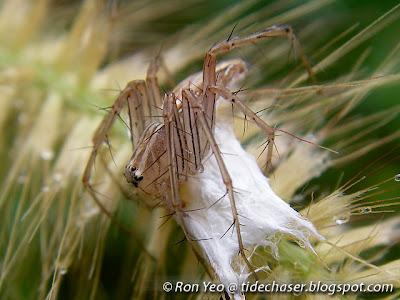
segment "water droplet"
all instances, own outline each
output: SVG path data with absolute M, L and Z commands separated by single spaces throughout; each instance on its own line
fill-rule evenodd
M 292 198 L 293 203 L 294 202 L 299 202 L 305 199 L 305 196 L 300 194 L 296 195 Z
M 60 173 L 54 173 L 53 175 L 53 179 L 58 182 L 59 182 L 63 179 L 63 175 Z
M 19 175 L 16 180 L 18 182 L 16 183 L 23 184 L 26 182 L 27 178 L 27 176 L 25 175 Z
M 349 222 L 350 218 L 351 217 L 347 215 L 345 216 L 335 216 L 333 219 L 335 223 L 339 225 L 344 224 L 348 222 Z
M 396 174 L 394 178 L 396 180 L 394 181 L 400 182 L 400 174 Z
M 44 160 L 49 160 L 53 159 L 54 155 L 54 152 L 50 150 L 44 150 L 40 152 L 40 157 Z
M 199 164 L 197 168 L 197 169 L 199 173 L 203 173 L 204 171 L 204 166 L 201 164 Z
M 66 266 L 62 266 L 59 271 L 59 275 L 63 275 L 67 274 L 68 270 Z
M 365 214 L 373 212 L 371 211 L 373 210 L 369 207 L 364 207 L 359 209 L 358 208 L 358 212 L 362 214 Z
M 294 262 L 294 268 L 298 270 L 301 270 L 302 268 L 302 264 L 299 262 Z
M 16 98 L 13 102 L 15 108 L 19 109 L 23 108 L 25 103 L 24 104 L 24 100 L 20 98 Z
M 23 124 L 27 123 L 28 119 L 28 117 L 26 113 L 20 113 L 17 115 L 17 119 L 18 123 Z

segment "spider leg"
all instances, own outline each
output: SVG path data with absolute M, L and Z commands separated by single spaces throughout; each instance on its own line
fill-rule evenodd
M 255 113 L 249 108 L 234 94 L 228 89 L 224 87 L 218 86 L 209 87 L 210 91 L 222 97 L 240 109 L 242 113 L 255 123 L 265 134 L 268 140 L 267 151 L 267 159 L 266 166 L 264 171 L 264 175 L 266 175 L 270 169 L 272 164 L 272 157 L 274 145 L 275 135 L 274 129 L 272 128 Z
M 253 267 L 247 258 L 244 252 L 244 248 L 242 239 L 241 234 L 239 218 L 234 198 L 234 195 L 232 181 L 223 159 L 222 155 L 218 146 L 214 138 L 212 129 L 210 127 L 205 114 L 204 109 L 199 101 L 193 93 L 189 90 L 185 90 L 182 97 L 188 100 L 192 108 L 197 119 L 203 130 L 202 131 L 209 144 L 218 164 L 223 181 L 226 187 L 226 191 L 229 197 L 231 207 L 234 221 L 233 222 L 235 229 L 236 229 L 239 247 L 239 252 L 252 274 L 257 278 Z M 209 90 L 211 93 L 213 92 Z
M 152 106 L 148 100 L 149 99 L 148 88 L 146 81 L 140 80 L 135 80 L 128 83 L 132 88 L 131 92 L 126 99 L 128 104 L 129 130 L 133 149 L 136 149 L 137 145 L 135 141 L 137 141 L 139 137 L 144 131 L 153 121 L 152 117 Z
M 149 108 L 154 123 L 155 122 L 162 122 L 162 118 L 154 116 L 161 115 L 161 111 L 157 109 L 161 108 L 162 102 L 161 96 L 160 94 L 160 90 L 157 78 L 157 71 L 159 70 L 161 63 L 161 58 L 162 57 L 158 56 L 151 61 L 147 71 L 146 82 L 147 92 L 147 96 Z
M 178 110 L 176 104 L 176 98 L 173 93 L 169 93 L 164 96 L 163 107 L 163 111 L 166 134 L 166 141 L 168 160 L 168 166 L 170 178 L 170 183 L 171 187 L 170 192 L 170 206 L 177 217 L 178 222 L 182 229 L 186 238 L 198 261 L 202 264 L 208 275 L 212 278 L 216 278 L 215 274 L 210 272 L 203 257 L 200 254 L 196 248 L 189 234 L 184 221 L 184 214 L 182 210 L 182 202 L 180 198 L 178 186 L 179 182 L 179 170 L 181 170 L 180 161 L 184 160 L 179 158 L 180 149 L 177 149 L 182 142 L 177 141 L 180 137 L 176 124 L 181 122 L 178 117 Z
M 225 53 L 242 46 L 256 42 L 262 38 L 285 36 L 289 37 L 293 42 L 295 48 L 298 52 L 307 71 L 311 80 L 314 84 L 318 83 L 306 57 L 303 52 L 297 39 L 291 27 L 287 25 L 279 26 L 273 25 L 255 33 L 242 37 L 231 37 L 227 40 L 222 41 L 214 45 L 206 54 L 203 65 L 203 97 L 202 104 L 208 118 L 211 130 L 213 130 L 215 115 L 215 94 L 206 87 L 215 86 L 217 82 L 216 75 L 216 67 L 217 55 Z
M 242 113 L 250 119 L 264 132 L 268 139 L 267 146 L 267 159 L 266 166 L 264 171 L 264 175 L 268 175 L 267 174 L 272 165 L 272 155 L 274 146 L 275 134 L 275 130 L 286 134 L 303 142 L 305 142 L 321 149 L 329 151 L 337 154 L 338 152 L 329 148 L 314 143 L 296 136 L 284 130 L 276 128 L 272 128 L 255 113 L 248 107 L 233 93 L 228 89 L 222 86 L 214 86 L 209 88 L 210 90 L 230 102 L 241 110 Z
M 216 70 L 216 65 L 217 55 L 228 52 L 244 45 L 254 43 L 262 38 L 284 36 L 289 37 L 293 42 L 294 46 L 299 53 L 311 80 L 316 84 L 317 82 L 310 66 L 291 27 L 287 25 L 279 26 L 273 25 L 255 33 L 242 37 L 231 37 L 227 40 L 222 41 L 214 45 L 207 53 L 204 60 L 203 69 L 203 98 L 202 103 L 209 127 L 213 132 L 215 115 L 215 96 L 216 90 L 212 90 L 208 87 L 214 87 L 217 85 Z M 264 131 L 268 138 L 267 162 L 264 174 L 266 174 L 270 168 L 273 148 L 274 134 L 274 130 L 264 122 L 241 102 L 236 104 L 242 111 L 246 115 L 252 118 L 257 124 Z M 221 90 L 219 93 L 226 93 Z M 227 99 L 231 97 L 226 95 Z
M 242 37 L 233 37 L 227 40 L 222 41 L 214 45 L 208 52 L 205 59 L 204 63 L 203 70 L 207 70 L 208 66 L 212 66 L 216 56 L 219 54 L 225 53 L 237 48 L 245 45 L 254 43 L 263 38 L 273 37 L 286 36 L 291 39 L 293 43 L 296 50 L 300 54 L 303 64 L 307 71 L 311 80 L 314 84 L 318 84 L 317 83 L 315 76 L 306 57 L 303 52 L 299 42 L 293 31 L 293 29 L 288 25 L 279 26 L 273 25 L 262 30 L 246 36 Z M 213 85 L 212 82 L 216 80 L 212 78 L 212 70 L 209 74 L 204 74 L 204 86 Z
M 160 112 L 156 109 L 161 107 L 161 99 L 157 77 L 157 72 L 159 68 L 159 58 L 152 60 L 148 68 L 147 73 L 146 80 L 135 80 L 128 83 L 128 84 L 132 89 L 127 98 L 128 105 L 129 123 L 131 139 L 133 149 L 136 149 L 137 146 L 135 142 L 145 129 L 152 123 L 161 123 Z
M 93 137 L 93 147 L 87 164 L 83 175 L 82 180 L 84 185 L 89 191 L 92 190 L 92 186 L 90 184 L 90 179 L 91 171 L 93 167 L 97 154 L 105 141 L 107 140 L 107 136 L 114 123 L 116 119 L 119 115 L 123 107 L 125 102 L 132 91 L 132 87 L 128 84 L 126 88 L 122 91 L 113 104 L 111 112 L 106 115 L 98 128 L 95 133 Z
M 119 116 L 122 109 L 126 101 L 128 100 L 135 88 L 135 86 L 131 81 L 119 95 L 115 101 L 110 112 L 104 118 L 93 137 L 93 147 L 83 174 L 82 181 L 84 186 L 91 197 L 103 213 L 115 224 L 122 230 L 130 236 L 149 257 L 154 258 L 147 250 L 141 241 L 127 228 L 118 222 L 118 220 L 107 209 L 102 203 L 97 194 L 90 181 L 91 174 L 95 161 L 97 155 L 103 145 L 103 143 L 107 141 L 107 136 L 115 121 Z
M 187 97 L 182 97 L 182 115 L 184 130 L 187 136 L 187 149 L 188 161 L 192 162 L 188 166 L 190 175 L 197 174 L 202 167 L 202 160 L 206 153 L 207 148 L 203 148 L 206 143 L 204 134 L 202 134 L 200 126 L 197 121 L 194 111 L 189 102 Z

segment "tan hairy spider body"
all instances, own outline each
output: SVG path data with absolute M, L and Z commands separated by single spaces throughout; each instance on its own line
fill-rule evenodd
M 164 123 L 151 123 L 145 129 L 139 139 L 138 144 L 130 160 L 125 169 L 125 176 L 128 182 L 131 183 L 146 193 L 159 198 L 168 198 L 167 195 L 171 188 L 169 182 L 170 174 L 167 172 L 168 166 L 166 138 L 166 128 Z M 191 120 L 185 118 L 186 123 L 179 126 L 192 129 L 194 137 L 186 138 L 182 128 L 174 134 L 179 135 L 174 138 L 176 151 L 181 151 L 175 156 L 177 169 L 178 185 L 187 182 L 187 175 L 195 175 L 202 168 L 201 163 L 201 158 L 207 155 L 209 149 L 206 147 L 200 151 L 199 140 L 195 141 L 198 129 L 194 124 L 190 124 Z M 185 91 L 190 89 L 191 93 L 196 97 L 200 97 L 201 93 L 199 86 L 202 86 L 202 73 L 200 72 L 182 81 L 172 92 L 165 95 L 163 105 L 165 111 L 167 101 L 171 101 L 172 105 L 178 107 L 176 112 L 174 108 L 170 113 L 172 119 L 177 118 L 182 123 L 183 119 L 182 116 L 183 112 L 187 113 L 188 107 L 182 102 L 182 96 Z M 216 66 L 217 83 L 225 86 L 246 72 L 245 64 L 240 59 L 221 63 Z M 173 210 L 166 199 L 164 203 L 169 211 Z M 164 117 L 168 118 L 168 114 Z
M 161 98 L 156 77 L 158 62 L 154 61 L 149 67 L 146 80 L 131 81 L 115 100 L 111 111 L 104 119 L 93 138 L 94 146 L 83 176 L 83 182 L 90 194 L 103 211 L 112 218 L 102 205 L 90 183 L 90 175 L 97 153 L 104 142 L 108 142 L 107 135 L 125 104 L 127 104 L 129 117 L 129 126 L 134 152 L 125 170 L 126 180 L 144 192 L 161 199 L 167 210 L 174 214 L 196 256 L 207 270 L 204 260 L 198 252 L 186 228 L 184 219 L 189 212 L 185 212 L 179 193 L 179 186 L 186 182 L 188 177 L 201 172 L 204 159 L 209 155 L 215 156 L 232 210 L 232 225 L 227 231 L 232 229 L 237 236 L 240 255 L 250 271 L 255 275 L 254 269 L 246 256 L 241 237 L 240 222 L 235 203 L 232 181 L 223 160 L 221 152 L 214 138 L 215 104 L 217 98 L 221 97 L 229 101 L 262 130 L 268 138 L 266 172 L 270 168 L 275 135 L 273 130 L 250 109 L 233 93 L 227 88 L 228 84 L 245 73 L 246 69 L 245 64 L 240 60 L 233 60 L 217 64 L 217 55 L 250 43 L 255 43 L 258 39 L 266 37 L 287 36 L 292 40 L 313 80 L 313 75 L 292 31 L 289 26 L 273 26 L 244 37 L 232 37 L 213 46 L 207 53 L 204 60 L 203 71 L 184 80 L 171 92 L 166 94 Z M 158 116 L 162 107 L 162 119 Z M 140 135 L 139 141 L 134 140 Z

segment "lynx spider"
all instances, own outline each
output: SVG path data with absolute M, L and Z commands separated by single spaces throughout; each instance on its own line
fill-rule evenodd
M 88 192 L 103 212 L 115 222 L 114 218 L 103 206 L 90 182 L 91 171 L 97 154 L 104 142 L 108 142 L 108 133 L 126 103 L 128 107 L 129 121 L 132 143 L 135 150 L 125 170 L 125 176 L 128 182 L 146 193 L 163 199 L 164 206 L 176 217 L 192 250 L 207 272 L 209 272 L 204 260 L 196 248 L 185 226 L 184 219 L 185 215 L 184 206 L 179 194 L 179 185 L 185 183 L 189 176 L 201 172 L 202 162 L 210 151 L 215 155 L 231 206 L 233 221 L 231 226 L 236 230 L 240 254 L 250 271 L 255 275 L 255 271 L 246 256 L 241 234 L 239 218 L 235 203 L 232 182 L 213 134 L 214 126 L 216 97 L 220 96 L 235 105 L 246 117 L 254 122 L 267 135 L 267 161 L 264 173 L 266 174 L 270 168 L 275 135 L 274 130 L 261 119 L 225 86 L 246 68 L 241 60 L 237 60 L 216 64 L 217 55 L 267 37 L 286 36 L 290 38 L 299 53 L 311 79 L 316 82 L 311 69 L 290 26 L 274 26 L 243 37 L 233 37 L 216 44 L 207 52 L 204 61 L 202 75 L 195 75 L 186 79 L 171 92 L 166 94 L 161 98 L 156 76 L 159 62 L 153 61 L 149 66 L 146 80 L 130 81 L 116 99 L 110 111 L 96 131 L 93 138 L 93 147 L 83 175 L 83 183 Z M 163 115 L 161 122 L 157 120 L 157 107 L 162 107 Z M 134 136 L 140 136 L 138 143 L 134 141 Z M 143 116 L 153 116 L 150 118 L 143 118 Z

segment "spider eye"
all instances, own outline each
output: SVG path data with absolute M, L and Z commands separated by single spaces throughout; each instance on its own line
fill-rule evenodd
M 136 167 L 132 166 L 131 169 L 132 172 L 136 171 Z

